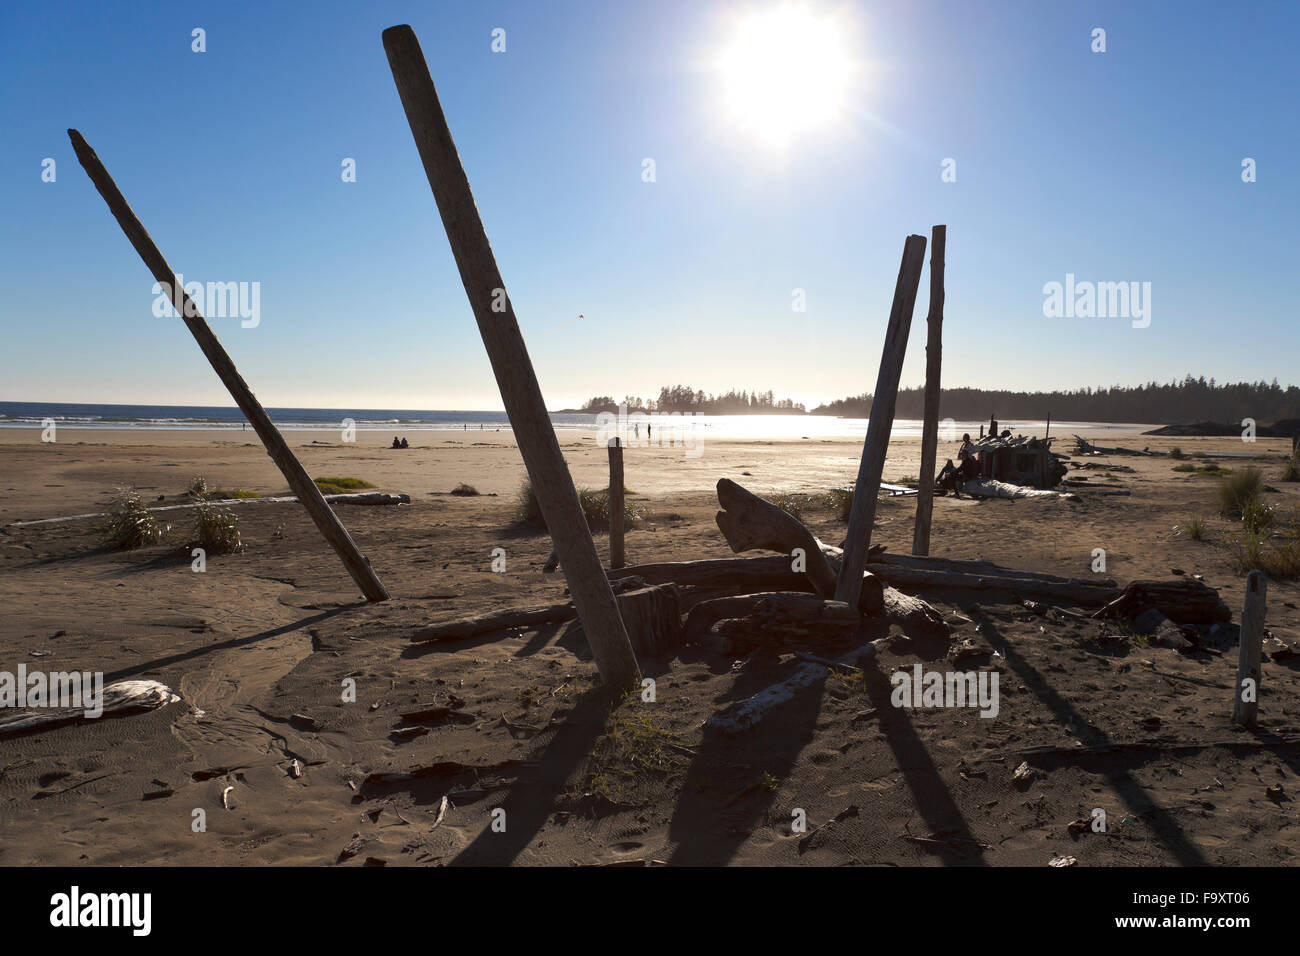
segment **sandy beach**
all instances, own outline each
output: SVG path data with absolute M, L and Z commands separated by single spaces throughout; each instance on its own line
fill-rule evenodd
M 1065 853 L 1089 865 L 1295 863 L 1292 804 L 1269 797 L 1269 788 L 1300 792 L 1295 738 L 1300 682 L 1295 656 L 1266 657 L 1259 729 L 1246 733 L 1229 722 L 1243 577 L 1220 539 L 1236 528 L 1213 507 L 1213 478 L 1176 472 L 1169 457 L 1106 456 L 1086 475 L 1132 493 L 1065 500 L 936 499 L 932 554 L 1086 578 L 1097 547 L 1106 549 L 1106 574 L 1118 581 L 1202 574 L 1234 613 L 1217 646 L 1186 656 L 1120 628 L 975 592 L 920 592 L 952 625 L 951 644 L 969 638 L 989 650 L 1001 678 L 1001 713 L 987 721 L 966 710 L 899 710 L 890 706 L 888 674 L 946 654 L 890 624 L 865 623 L 885 649 L 865 675 L 837 671 L 758 735 L 719 739 L 701 729 L 710 714 L 787 676 L 798 663 L 787 653 L 756 653 L 737 660 L 690 645 L 673 659 L 641 662 L 659 686 L 653 718 L 626 704 L 609 713 L 592 690 L 596 673 L 580 631 L 565 624 L 421 646 L 409 641 L 419 626 L 476 612 L 565 600 L 563 574 L 542 574 L 550 537 L 514 521 L 514 496 L 525 470 L 509 433 L 420 432 L 411 450 L 389 450 L 390 435 L 364 432 L 351 444 L 304 432 L 285 434 L 311 476 L 353 476 L 412 500 L 399 507 L 338 506 L 338 514 L 393 596 L 367 605 L 297 503 L 236 505 L 244 546 L 194 574 L 184 543 L 185 511 L 165 515 L 174 530 L 158 547 L 106 552 L 88 520 L 16 527 L 15 523 L 104 510 L 116 485 L 134 485 L 151 504 L 179 504 L 192 477 L 269 496 L 288 490 L 252 432 L 61 430 L 51 445 L 34 429 L 0 431 L 0 641 L 4 665 L 104 671 L 106 681 L 146 677 L 166 683 L 182 700 L 157 710 L 0 739 L 0 864 L 581 864 L 623 862 L 709 864 L 1041 865 Z M 860 441 L 722 440 L 691 459 L 675 448 L 627 449 L 628 500 L 642 518 L 626 537 L 629 564 L 731 556 L 714 522 L 716 480 L 728 476 L 756 493 L 808 496 L 802 518 L 823 541 L 839 545 L 846 528 L 821 497 L 854 480 Z M 1135 430 L 1105 442 L 1162 451 L 1252 453 L 1267 476 L 1280 470 L 1286 441 L 1144 437 Z M 1300 645 L 1300 588 L 1294 580 L 1269 584 L 1266 652 Z M 914 498 L 882 498 L 872 542 L 910 552 Z M 606 455 L 591 436 L 559 436 L 577 485 L 606 485 Z M 883 478 L 897 482 L 918 473 L 919 441 L 892 443 Z M 1077 748 L 1078 754 L 1037 758 L 1027 789 L 1011 780 L 1026 749 Z M 1068 824 L 1102 806 L 1112 823 L 1107 834 L 1070 832 Z M 425 733 L 395 734 L 405 712 L 441 707 Z M 1269 481 L 1268 501 L 1284 510 L 1300 506 L 1300 486 Z M 1196 515 L 1207 523 L 1203 542 L 1175 530 Z M 198 839 L 190 827 L 194 809 L 205 809 L 209 839 Z M 790 832 L 795 810 L 810 820 L 812 837 Z M 478 498 L 447 494 L 460 481 L 477 487 Z M 490 826 L 499 807 L 511 822 L 503 834 Z M 356 681 L 356 702 L 341 699 L 346 679 Z M 504 549 L 505 572 L 491 569 L 496 548 Z

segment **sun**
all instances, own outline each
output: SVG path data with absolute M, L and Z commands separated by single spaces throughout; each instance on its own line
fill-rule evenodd
M 831 124 L 840 116 L 854 65 L 842 46 L 842 26 L 829 16 L 819 16 L 803 6 L 785 5 L 742 16 L 732 24 L 732 35 L 717 64 L 723 86 L 724 109 L 729 120 L 771 145 L 786 146 L 801 135 Z

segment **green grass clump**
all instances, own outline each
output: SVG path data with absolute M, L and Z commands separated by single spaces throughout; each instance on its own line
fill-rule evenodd
M 222 489 L 211 491 L 208 495 L 209 500 L 253 499 L 261 497 L 259 493 L 239 488 L 234 489 Z
M 1169 452 L 1169 456 L 1174 459 L 1182 459 L 1186 457 L 1180 446 L 1173 446 Z
M 828 506 L 841 521 L 848 521 L 851 511 L 854 494 L 854 490 L 850 488 L 835 488 L 828 491 L 826 495 L 826 501 Z
M 104 546 L 116 550 L 129 550 L 160 543 L 168 527 L 159 523 L 155 516 L 146 507 L 140 494 L 132 488 L 123 487 L 117 490 L 111 507 L 100 529 Z
M 1172 471 L 1186 473 L 1195 472 L 1197 469 L 1195 465 L 1190 463 L 1184 463 L 1174 467 Z
M 1199 541 L 1204 540 L 1206 532 L 1206 527 L 1204 521 L 1199 517 L 1193 515 L 1179 530 L 1183 533 L 1190 539 Z
M 581 508 L 589 527 L 595 529 L 609 527 L 609 490 L 579 487 L 577 491 Z M 530 481 L 526 478 L 521 484 L 516 496 L 514 511 L 516 519 L 521 523 L 545 529 L 545 521 Z M 641 520 L 641 513 L 625 501 L 624 512 L 624 528 L 634 528 Z
M 341 494 L 354 492 L 368 488 L 373 488 L 374 485 L 361 479 L 350 477 L 323 477 L 314 479 L 314 482 L 323 494 Z
M 1263 488 L 1263 475 L 1257 468 L 1248 467 L 1222 478 L 1217 490 L 1218 503 L 1220 513 L 1233 517 L 1242 516 L 1251 505 L 1259 503 Z
M 229 509 L 210 502 L 204 502 L 197 508 L 196 523 L 188 546 L 202 548 L 208 555 L 228 553 L 239 550 L 241 546 L 241 539 L 237 514 Z
M 472 496 L 479 496 L 480 492 L 473 486 L 465 483 L 459 483 L 451 490 L 450 495 L 466 497 Z

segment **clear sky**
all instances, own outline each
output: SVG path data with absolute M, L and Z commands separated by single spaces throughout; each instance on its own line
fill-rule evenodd
M 904 236 L 948 224 L 944 384 L 1034 389 L 1166 380 L 1189 372 L 1221 380 L 1300 379 L 1300 327 L 1296 315 L 1296 222 L 1300 212 L 1299 3 L 870 2 L 796 3 L 826 46 L 786 85 L 782 55 L 735 64 L 736 45 L 775 3 L 496 1 L 4 4 L 0 11 L 0 194 L 5 224 L 0 234 L 0 401 L 232 404 L 181 322 L 153 316 L 152 280 L 76 162 L 65 129 L 84 133 L 174 268 L 188 280 L 260 282 L 260 325 L 209 321 L 266 406 L 500 409 L 501 402 L 383 53 L 381 30 L 409 22 L 418 33 L 550 408 L 568 407 L 596 394 L 652 396 L 664 384 L 768 390 L 809 404 L 873 389 Z M 1150 327 L 1121 318 L 1045 318 L 1043 285 L 1076 280 L 1151 282 Z M 927 279 L 923 277 L 903 385 L 923 382 Z M 1257 182 L 1241 181 L 1245 157 L 1256 160 Z M 206 53 L 192 52 L 194 28 L 206 31 Z M 356 182 L 342 181 L 343 159 L 356 160 Z M 1106 52 L 1093 52 L 1093 29 L 1105 29 Z M 55 182 L 41 181 L 45 158 L 55 159 Z M 806 312 L 793 311 L 793 289 L 804 289 Z M 495 28 L 505 30 L 505 52 L 492 51 Z M 940 177 L 947 158 L 955 160 L 956 182 Z

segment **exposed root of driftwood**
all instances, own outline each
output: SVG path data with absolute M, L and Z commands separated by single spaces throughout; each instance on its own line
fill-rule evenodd
M 833 595 L 836 587 L 836 573 L 822 554 L 819 541 L 800 520 L 728 479 L 724 478 L 717 482 L 717 495 L 722 510 L 717 513 L 716 522 L 734 553 L 760 549 L 775 551 L 787 555 L 793 555 L 797 549 L 802 551 L 808 577 L 817 593 L 827 597 Z
M 686 626 L 687 639 L 700 642 L 721 653 L 746 653 L 760 647 L 782 648 L 793 644 L 823 646 L 848 643 L 856 633 L 861 622 L 860 614 L 846 604 L 804 593 L 786 592 L 770 592 L 718 598 L 697 604 L 690 612 Z
M 736 734 L 755 727 L 774 710 L 795 697 L 799 692 L 825 680 L 830 675 L 830 668 L 822 663 L 806 662 L 799 665 L 791 676 L 761 691 L 723 712 L 715 714 L 706 721 L 706 728 L 727 735 Z M 836 663 L 859 667 L 876 652 L 872 645 L 865 645 L 844 656 Z
M 126 680 L 102 688 L 102 715 L 152 710 L 180 700 L 165 684 L 151 680 Z M 85 707 L 64 707 L 44 709 L 26 709 L 0 717 L 0 737 L 29 733 L 79 721 L 98 719 L 86 716 L 92 702 L 83 702 Z

